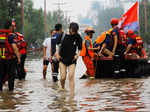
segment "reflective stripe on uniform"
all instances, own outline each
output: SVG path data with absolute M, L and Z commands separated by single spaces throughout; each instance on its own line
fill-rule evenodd
M 4 59 L 6 58 L 5 53 L 5 48 L 0 48 L 0 57 Z
M 0 37 L 0 39 L 6 39 L 6 37 Z

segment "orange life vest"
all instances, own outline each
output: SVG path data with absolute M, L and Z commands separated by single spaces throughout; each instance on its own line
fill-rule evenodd
M 118 44 L 121 45 L 125 46 L 126 48 L 127 44 L 126 45 L 127 42 L 127 37 L 123 29 L 122 31 L 120 28 L 119 33 L 119 37 Z
M 88 40 L 90 41 L 90 48 L 93 48 L 92 41 L 89 37 L 90 36 L 85 36 L 85 40 L 84 40 L 82 45 L 82 49 L 80 53 L 80 56 L 86 56 L 86 55 L 88 51 L 89 56 L 92 58 L 94 58 L 94 54 L 93 50 L 89 50 L 86 48 L 85 41 Z
M 125 30 L 120 29 L 117 27 L 113 29 L 117 31 L 116 32 L 111 32 L 111 37 L 113 37 L 114 33 L 117 35 L 118 41 L 118 45 L 121 46 L 119 45 L 123 46 L 122 45 L 126 47 L 127 45 L 126 46 L 127 38 L 127 37 L 124 31 Z M 114 43 L 112 38 L 111 38 L 110 45 L 111 47 L 113 44 Z
M 6 60 L 13 59 L 15 56 L 15 54 L 13 50 L 12 46 L 8 41 L 8 35 L 10 35 L 12 34 L 0 33 L 0 60 Z
M 23 35 L 17 32 L 16 31 L 17 39 L 17 45 L 19 49 L 20 54 L 26 54 L 27 52 L 27 43 L 23 38 L 25 37 Z
M 137 36 L 136 39 L 136 47 L 139 48 L 143 48 L 143 41 L 141 37 L 139 36 Z
M 143 48 L 143 41 L 141 37 L 136 35 L 134 35 L 130 37 L 136 41 L 136 43 L 131 47 L 134 48 L 139 49 Z

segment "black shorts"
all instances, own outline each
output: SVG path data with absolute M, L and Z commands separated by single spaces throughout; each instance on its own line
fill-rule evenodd
M 75 60 L 71 59 L 73 60 L 63 59 L 61 58 L 60 60 L 64 65 L 69 66 L 73 64 L 77 64 L 76 63 L 77 60 Z
M 49 60 L 44 60 L 43 63 L 43 65 L 48 65 L 49 64 Z

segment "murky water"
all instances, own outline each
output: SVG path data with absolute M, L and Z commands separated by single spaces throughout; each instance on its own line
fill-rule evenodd
M 118 79 L 99 79 L 93 80 L 85 79 L 79 80 L 79 77 L 85 72 L 85 68 L 80 58 L 78 61 L 75 77 L 76 86 L 75 91 L 75 96 L 74 100 L 70 100 L 69 94 L 68 79 L 66 84 L 67 92 L 58 92 L 60 83 L 53 83 L 51 77 L 50 65 L 47 75 L 47 80 L 42 80 L 42 60 L 34 59 L 26 62 L 27 76 L 25 81 L 20 81 L 16 80 L 14 93 L 9 93 L 7 89 L 7 84 L 5 85 L 5 89 L 3 93 L 0 93 L 0 112 L 107 112 L 150 112 L 150 77 L 144 78 L 140 78 Z

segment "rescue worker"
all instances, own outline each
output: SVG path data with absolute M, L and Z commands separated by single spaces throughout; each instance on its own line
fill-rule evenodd
M 110 36 L 112 29 L 107 30 L 109 31 L 103 32 L 102 31 L 101 35 L 99 35 L 95 41 L 95 46 L 100 46 L 100 50 L 98 52 L 99 57 L 100 56 L 106 55 L 109 57 L 107 58 L 112 58 L 113 57 L 113 53 L 107 48 L 109 44 L 111 36 L 110 38 Z
M 51 41 L 51 52 L 52 60 L 52 64 L 53 72 L 52 70 L 53 74 L 52 72 L 53 80 L 54 82 L 58 81 L 58 76 L 59 70 L 58 72 L 59 68 L 59 62 L 56 57 L 56 53 L 55 55 L 56 51 L 56 45 L 59 44 L 60 44 L 61 38 L 63 34 L 62 28 L 62 24 L 57 24 L 56 23 L 55 28 L 56 33 L 52 36 Z
M 124 62 L 124 56 L 123 54 L 125 50 L 125 48 L 122 42 L 123 42 L 122 36 L 120 36 L 121 33 L 120 32 L 121 28 L 120 30 L 118 26 L 119 22 L 119 19 L 117 18 L 112 18 L 110 22 L 111 25 L 113 29 L 111 33 L 112 42 L 109 43 L 111 43 L 110 48 L 112 51 L 114 57 L 115 55 L 114 60 L 114 73 L 120 73 L 118 72 L 123 71 L 124 73 L 125 69 L 123 68 Z
M 55 34 L 55 30 L 54 29 L 50 31 L 50 35 L 49 38 L 46 38 L 43 43 L 43 79 L 46 79 L 46 75 L 47 69 L 49 62 L 51 62 L 52 58 L 51 60 L 51 39 L 54 34 Z M 52 71 L 53 71 L 53 70 L 52 69 Z
M 128 38 L 127 43 L 127 47 L 124 53 L 125 56 L 127 53 L 133 53 L 138 54 L 137 57 L 138 58 L 143 56 L 142 50 L 143 48 L 143 41 L 141 37 L 135 34 L 133 30 L 129 29 L 131 30 L 128 30 L 127 35 Z
M 98 50 L 99 48 L 100 47 L 94 48 L 93 47 L 92 41 L 93 33 L 95 33 L 94 29 L 90 27 L 87 27 L 85 30 L 86 36 L 84 37 L 85 41 L 84 39 L 82 46 L 82 49 L 80 53 L 80 56 L 82 56 L 83 61 L 87 69 L 86 73 L 82 76 L 81 76 L 80 80 L 81 79 L 89 77 L 92 79 L 96 78 L 95 77 L 95 69 L 93 61 L 94 59 L 94 51 L 92 50 Z
M 16 60 L 15 59 L 17 55 L 17 61 L 19 62 L 17 62 L 19 65 L 21 61 L 20 59 L 20 55 L 19 51 L 17 47 L 16 35 L 14 33 L 14 26 L 13 28 L 11 20 L 9 20 L 5 23 L 4 28 L 9 30 L 10 32 L 5 31 L 7 32 L 3 33 L 5 32 L 1 32 L 0 37 L 0 91 L 3 91 L 3 82 L 5 75 L 8 75 L 8 85 L 9 91 L 13 91 L 14 89 L 14 84 L 16 72 L 15 74 L 16 67 L 15 69 L 16 65 L 15 67 L 16 64 Z M 11 32 L 13 33 L 10 33 Z
M 112 31 L 111 34 L 112 38 L 112 42 L 110 48 L 112 51 L 113 55 L 115 55 L 117 47 L 118 42 L 119 38 L 118 40 L 119 36 L 119 31 L 118 33 L 119 28 L 117 26 L 119 22 L 120 21 L 116 18 L 112 18 L 110 23 L 112 27 Z
M 17 75 L 19 79 L 19 80 L 23 80 L 21 79 L 25 80 L 26 72 L 24 67 L 25 63 L 25 60 L 27 56 L 27 43 L 24 39 L 24 36 L 18 32 L 15 32 L 15 33 L 17 36 L 17 44 L 21 57 L 21 63 L 17 65 Z

